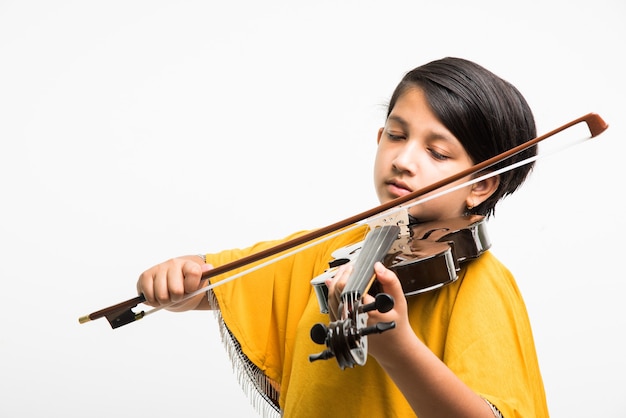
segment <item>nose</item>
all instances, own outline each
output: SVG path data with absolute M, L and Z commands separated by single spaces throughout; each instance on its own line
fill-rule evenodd
M 411 141 L 406 141 L 397 149 L 397 153 L 395 157 L 392 162 L 394 169 L 400 172 L 411 174 L 416 174 L 417 164 L 416 144 Z

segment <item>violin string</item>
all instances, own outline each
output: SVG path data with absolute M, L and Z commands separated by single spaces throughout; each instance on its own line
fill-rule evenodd
M 552 151 L 541 155 L 538 154 L 510 165 L 467 181 L 455 186 L 449 187 L 425 197 L 419 198 L 413 202 L 401 205 L 362 221 L 358 224 L 366 224 L 378 219 L 384 218 L 400 211 L 407 210 L 417 205 L 422 204 L 460 189 L 480 182 L 503 173 L 510 171 L 514 169 L 551 156 L 586 141 L 591 138 L 582 138 L 575 141 L 571 141 Z
M 144 317 L 157 311 L 171 307 L 227 283 L 286 258 L 333 238 L 358 228 L 366 224 L 371 224 L 372 221 L 379 220 L 388 216 L 440 197 L 452 192 L 514 169 L 551 156 L 588 140 L 589 136 L 575 141 L 570 141 L 546 154 L 533 156 L 518 162 L 478 177 L 463 183 L 443 190 L 423 198 L 419 198 L 413 202 L 393 208 L 348 227 L 327 235 L 318 239 L 277 256 L 255 266 L 251 267 L 217 282 L 210 284 L 187 295 L 181 300 L 176 302 L 172 302 L 156 307 L 144 312 Z

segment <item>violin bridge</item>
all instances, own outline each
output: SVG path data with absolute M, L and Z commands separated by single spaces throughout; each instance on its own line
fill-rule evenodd
M 373 229 L 384 226 L 396 225 L 400 228 L 399 237 L 406 237 L 410 235 L 409 224 L 409 217 L 408 210 L 402 207 L 398 207 L 379 215 L 367 222 L 370 228 Z

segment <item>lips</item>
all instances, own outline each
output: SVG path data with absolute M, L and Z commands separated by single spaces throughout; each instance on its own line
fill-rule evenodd
M 386 182 L 388 191 L 391 195 L 398 197 L 403 196 L 412 192 L 408 185 L 400 181 L 396 180 L 393 180 Z

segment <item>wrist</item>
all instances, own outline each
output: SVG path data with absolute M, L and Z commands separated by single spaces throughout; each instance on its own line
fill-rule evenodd
M 381 334 L 373 334 L 369 336 L 369 349 L 370 353 L 377 361 L 384 368 L 397 366 L 403 362 L 410 362 L 415 354 L 421 351 L 425 347 L 412 330 L 407 332 L 401 326 L 385 332 Z M 391 351 L 389 347 L 395 347 Z

